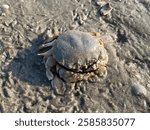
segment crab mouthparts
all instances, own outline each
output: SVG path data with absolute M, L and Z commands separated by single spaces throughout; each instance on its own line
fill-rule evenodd
M 81 74 L 85 73 L 94 72 L 98 70 L 98 68 L 94 69 L 93 68 L 94 64 L 95 66 L 97 62 L 94 62 L 94 63 L 90 65 L 85 67 L 86 66 L 83 66 L 78 69 L 71 69 L 64 66 L 58 63 L 57 64 L 68 71 L 76 73 L 81 73 Z

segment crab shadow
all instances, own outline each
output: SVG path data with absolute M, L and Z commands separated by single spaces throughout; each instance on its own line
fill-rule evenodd
M 37 55 L 38 51 L 38 46 L 43 42 L 42 35 L 39 35 L 37 38 L 33 39 L 31 43 L 32 43 L 30 48 L 23 49 L 23 50 L 18 52 L 17 54 L 8 66 L 8 70 L 13 73 L 12 74 L 12 75 L 21 81 L 26 82 L 31 85 L 38 86 L 49 86 L 50 84 L 50 83 L 47 78 L 45 72 L 45 67 L 43 62 L 42 57 L 41 57 Z

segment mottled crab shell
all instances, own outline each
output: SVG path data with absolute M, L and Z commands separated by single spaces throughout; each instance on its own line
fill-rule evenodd
M 104 49 L 103 45 L 100 45 L 99 43 L 99 39 L 89 33 L 82 32 L 78 31 L 67 31 L 59 36 L 56 40 L 55 42 L 56 42 L 53 46 L 52 51 L 53 57 L 56 61 L 59 64 L 64 67 L 68 69 L 73 70 L 76 72 L 82 72 L 86 71 L 89 67 L 95 64 L 99 59 L 103 53 Z

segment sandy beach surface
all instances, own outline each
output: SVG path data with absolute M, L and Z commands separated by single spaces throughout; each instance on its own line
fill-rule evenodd
M 18 112 L 22 113 L 33 112 L 111 112 L 150 112 L 150 0 L 69 0 L 0 0 L 0 112 Z M 47 78 L 45 72 L 45 67 L 42 59 L 43 58 L 37 55 L 39 45 L 42 44 L 42 34 L 46 29 L 50 29 L 54 30 L 54 33 L 61 33 L 67 30 L 72 29 L 88 32 L 99 32 L 103 37 L 104 45 L 108 53 L 109 59 L 107 67 L 108 74 L 105 80 L 97 83 L 82 81 L 77 83 L 74 91 L 66 93 L 65 95 L 57 95 L 51 87 L 50 82 Z M 104 3 L 109 3 L 113 9 L 107 16 L 101 16 L 100 9 Z

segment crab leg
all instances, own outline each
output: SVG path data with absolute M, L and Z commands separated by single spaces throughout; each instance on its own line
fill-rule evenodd
M 54 75 L 52 73 L 48 68 L 46 71 L 46 75 L 49 80 L 53 80 L 54 79 Z
M 45 64 L 46 69 L 52 68 L 52 67 L 56 65 L 56 61 L 54 60 L 52 56 L 50 56 L 46 59 Z
M 45 62 L 46 71 L 46 75 L 50 81 L 51 80 L 54 79 L 54 76 L 52 72 L 51 73 L 51 69 L 54 65 L 55 67 L 55 63 L 56 65 L 54 58 L 53 60 L 52 56 L 50 56 L 46 59 L 48 60 L 43 61 Z
M 45 44 L 42 44 L 39 48 L 39 50 L 44 49 L 48 47 L 52 47 L 55 41 L 55 40 L 52 41 Z
M 48 57 L 49 56 L 52 54 L 52 50 L 48 50 L 48 51 L 41 53 L 39 53 L 36 55 Z

